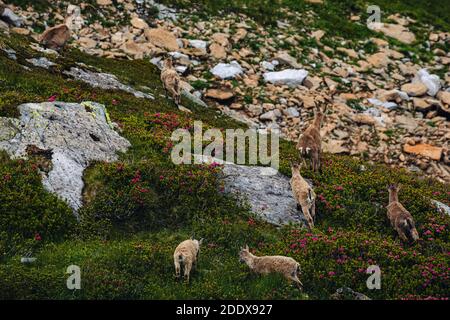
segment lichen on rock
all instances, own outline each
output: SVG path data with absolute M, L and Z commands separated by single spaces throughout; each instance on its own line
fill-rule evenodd
M 292 194 L 289 178 L 280 173 L 275 169 L 271 167 L 240 165 L 218 159 L 199 155 L 193 155 L 197 160 L 206 163 L 218 163 L 223 165 L 223 179 L 226 193 L 230 193 L 238 196 L 240 200 L 249 204 L 253 213 L 266 222 L 279 226 L 291 224 L 297 224 L 304 225 L 305 219 L 301 211 L 297 209 L 297 204 Z
M 121 90 L 130 93 L 139 98 L 155 99 L 151 94 L 150 94 L 139 91 L 131 87 L 120 82 L 114 75 L 106 73 L 99 73 L 81 69 L 81 68 L 72 67 L 69 71 L 65 71 L 64 74 L 72 77 L 77 80 L 85 82 L 94 87 L 98 87 L 102 89 L 109 90 Z
M 112 162 L 118 160 L 117 152 L 124 152 L 130 147 L 130 143 L 113 130 L 104 105 L 92 102 L 81 103 L 47 102 L 45 103 L 27 103 L 19 106 L 20 119 L 0 118 L 1 127 L 0 134 L 0 149 L 6 151 L 12 158 L 23 158 L 27 156 L 27 147 L 32 146 L 51 153 L 52 170 L 47 174 L 43 173 L 43 183 L 47 190 L 56 194 L 68 202 L 69 206 L 76 212 L 82 205 L 83 175 L 84 171 L 92 161 L 101 161 Z

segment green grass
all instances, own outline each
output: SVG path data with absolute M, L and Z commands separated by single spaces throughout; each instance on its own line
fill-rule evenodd
M 365 110 L 364 106 L 361 106 L 361 102 L 360 99 L 349 99 L 346 103 L 349 107 L 355 110 L 359 111 L 363 111 Z
M 167 232 L 155 234 L 137 235 L 125 240 L 101 241 L 72 241 L 59 244 L 46 246 L 38 256 L 39 262 L 29 267 L 25 267 L 16 262 L 12 262 L 7 266 L 0 266 L 2 290 L 1 298 L 14 298 L 18 296 L 29 298 L 54 298 L 56 294 L 59 298 L 70 299 L 188 299 L 194 297 L 200 299 L 298 299 L 304 297 L 302 293 L 278 276 L 260 278 L 249 274 L 245 266 L 239 263 L 238 256 L 222 245 L 206 246 L 201 252 L 197 269 L 193 271 L 190 285 L 176 280 L 174 275 L 172 254 L 173 246 L 186 238 L 190 234 L 180 232 L 176 234 Z M 65 288 L 66 268 L 72 264 L 80 266 L 82 272 L 82 290 L 72 292 Z M 33 284 L 30 286 L 12 285 L 8 278 L 13 274 L 16 282 Z M 242 282 L 246 282 L 246 286 L 242 286 Z
M 13 4 L 19 6 L 24 9 L 25 9 L 30 6 L 33 6 L 38 12 L 46 10 L 51 7 L 50 1 L 46 0 L 11 0 L 7 3 Z
M 450 3 L 445 1 L 433 0 L 428 1 L 416 0 L 407 0 L 409 1 L 401 0 L 375 0 L 370 3 L 380 6 L 381 10 L 389 14 L 401 13 L 403 16 L 408 16 L 423 23 L 427 23 L 434 26 L 438 29 L 444 30 L 448 30 L 450 25 Z
M 313 10 L 319 18 L 316 26 L 321 26 L 324 30 L 349 37 L 355 35 L 363 37 L 367 36 L 367 30 L 351 22 L 347 19 L 350 14 L 361 15 L 363 20 L 368 17 L 366 10 L 368 5 L 378 5 L 382 12 L 382 19 L 387 18 L 388 15 L 398 13 L 409 16 L 424 23 L 428 23 L 444 30 L 449 29 L 450 19 L 450 3 L 434 0 L 429 1 L 417 0 L 410 1 L 402 0 L 389 1 L 385 0 L 366 1 L 362 0 L 327 0 L 321 5 L 311 4 L 301 0 L 296 1 L 292 0 L 272 1 L 238 0 L 225 1 L 223 0 L 203 0 L 201 1 L 196 1 L 196 5 L 206 14 L 216 14 L 219 12 L 243 12 L 261 23 L 274 23 L 278 19 L 284 18 L 285 16 L 281 9 L 286 8 L 295 12 L 303 13 L 307 10 Z M 164 0 L 161 2 L 181 7 L 187 7 L 193 5 L 189 1 L 177 0 Z

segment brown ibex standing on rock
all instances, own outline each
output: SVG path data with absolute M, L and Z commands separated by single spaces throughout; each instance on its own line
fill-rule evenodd
M 309 159 L 311 167 L 314 172 L 321 170 L 321 153 L 322 153 L 320 129 L 324 119 L 327 108 L 327 104 L 330 100 L 326 98 L 327 102 L 315 106 L 315 117 L 313 121 L 310 125 L 300 136 L 297 144 L 297 148 L 300 152 L 300 156 L 303 160 L 305 164 L 306 163 L 305 159 Z
M 168 92 L 171 94 L 177 106 L 181 103 L 181 80 L 179 74 L 173 66 L 172 58 L 170 57 L 164 61 L 163 66 L 161 73 L 161 80 L 167 96 Z
M 292 177 L 290 181 L 292 193 L 297 203 L 297 209 L 301 210 L 307 222 L 308 227 L 310 230 L 314 227 L 315 207 L 315 203 L 316 195 L 313 189 L 300 174 L 300 166 L 297 164 L 291 164 Z
M 390 221 L 391 226 L 396 230 L 402 240 L 406 242 L 410 240 L 414 242 L 419 239 L 419 235 L 416 228 L 412 215 L 405 209 L 398 199 L 398 193 L 400 189 L 401 185 L 391 185 L 388 187 L 389 195 L 389 204 L 387 207 L 387 215 Z

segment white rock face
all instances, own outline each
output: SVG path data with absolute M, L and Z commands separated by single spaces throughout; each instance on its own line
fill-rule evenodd
M 250 203 L 253 211 L 264 220 L 275 225 L 284 225 L 290 223 L 303 223 L 304 219 L 303 215 L 296 207 L 296 202 L 292 195 L 289 183 L 289 179 L 279 173 L 274 174 L 272 168 L 256 167 L 252 167 L 236 165 L 226 165 L 224 169 L 225 179 L 225 191 L 233 193 L 242 197 Z
M 304 80 L 308 75 L 308 71 L 301 69 L 287 69 L 282 71 L 276 72 L 268 72 L 264 74 L 264 80 L 273 84 L 287 85 L 291 87 L 301 85 Z
M 162 57 L 155 57 L 151 59 L 150 58 L 150 62 L 154 65 L 158 67 L 160 69 L 164 68 L 163 67 L 163 61 Z
M 189 56 L 179 52 L 175 51 L 173 52 L 169 52 L 168 54 L 174 59 L 184 59 L 189 60 Z M 153 58 L 156 59 L 158 58 Z M 160 60 L 162 60 L 161 58 Z
M 69 29 L 76 32 L 80 30 L 85 24 L 85 22 L 81 15 L 81 8 L 78 6 L 70 4 L 67 9 L 66 25 L 70 28 Z
M 132 145 L 113 130 L 104 106 L 93 102 L 78 103 L 47 102 L 42 104 L 33 103 L 23 104 L 18 107 L 21 115 L 19 120 L 15 119 L 0 118 L 2 125 L 9 126 L 11 130 L 3 130 L 5 134 L 0 134 L 0 150 L 4 150 L 13 158 L 27 158 L 27 146 L 34 146 L 42 150 L 51 151 L 52 170 L 47 174 L 43 173 L 43 184 L 48 191 L 56 194 L 66 201 L 75 212 L 82 206 L 83 175 L 84 171 L 92 161 L 102 161 L 111 162 L 119 160 L 116 152 L 125 152 Z
M 197 91 L 196 91 L 192 93 L 187 90 L 183 88 L 182 93 L 182 95 L 196 104 L 205 108 L 208 108 L 208 106 L 201 98 L 201 93 Z
M 176 10 L 168 7 L 153 0 L 135 0 L 138 5 L 148 4 L 149 5 L 157 8 L 158 10 L 158 19 L 165 20 L 169 19 L 173 21 L 177 21 L 177 19 L 178 19 Z
M 286 109 L 286 114 L 291 117 L 299 117 L 300 115 L 300 114 L 297 109 L 293 107 L 290 107 Z
M 403 100 L 409 101 L 410 98 L 407 93 L 399 90 L 397 90 L 398 96 Z
M 427 94 L 431 96 L 435 96 L 440 89 L 441 85 L 439 77 L 436 75 L 432 75 L 428 73 L 426 69 L 423 69 L 419 70 L 413 82 L 421 81 L 428 89 Z
M 17 54 L 15 50 L 7 48 L 4 48 L 0 49 L 1 50 L 6 53 L 7 57 L 12 60 L 17 60 L 17 55 L 15 54 Z
M 84 70 L 80 68 L 73 67 L 68 71 L 64 71 L 63 73 L 72 77 L 77 80 L 85 82 L 94 87 L 99 87 L 106 90 L 120 90 L 125 91 L 132 94 L 136 97 L 140 98 L 155 99 L 152 95 L 137 90 L 131 87 L 120 82 L 117 77 L 111 74 L 105 73 L 98 73 L 87 70 Z
M 175 70 L 181 74 L 183 74 L 185 71 L 186 73 L 187 67 L 185 66 L 177 66 L 176 65 Z
M 217 64 L 212 70 L 211 68 L 211 73 L 218 77 L 222 79 L 228 79 L 236 77 L 238 75 L 243 73 L 243 69 L 242 68 L 237 61 L 232 61 L 232 62 L 228 64 L 222 63 Z
M 50 192 L 58 195 L 69 203 L 69 204 L 73 209 L 78 210 L 81 206 L 81 191 L 83 190 L 84 184 L 82 178 L 85 167 L 78 161 L 83 159 L 74 159 L 74 155 L 70 155 L 63 151 L 57 151 L 52 154 L 52 165 L 53 169 L 49 172 L 47 176 L 43 175 L 43 186 Z
M 275 70 L 276 66 L 280 63 L 276 60 L 274 60 L 271 62 L 265 61 L 261 62 L 261 67 L 262 67 L 266 70 L 271 71 Z

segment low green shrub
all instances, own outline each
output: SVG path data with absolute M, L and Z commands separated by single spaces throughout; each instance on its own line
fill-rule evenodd
M 330 227 L 326 232 L 310 232 L 293 228 L 287 231 L 281 247 L 267 246 L 256 251 L 261 254 L 284 251 L 283 253 L 296 259 L 301 264 L 305 289 L 312 297 L 325 298 L 337 289 L 344 286 L 365 294 L 374 299 L 397 299 L 404 298 L 411 294 L 423 297 L 448 297 L 450 282 L 449 272 L 450 262 L 448 249 L 431 255 L 422 252 L 421 245 L 411 246 L 405 245 L 396 240 L 362 231 L 336 231 Z M 366 281 L 369 276 L 365 270 L 372 265 L 378 265 L 381 270 L 381 290 L 369 290 L 366 285 Z
M 59 240 L 70 233 L 75 223 L 74 214 L 67 204 L 45 190 L 42 185 L 41 177 L 36 164 L 22 160 L 11 160 L 4 152 L 0 152 L 0 259 L 7 255 L 15 254 L 29 249 L 30 241 L 36 238 L 45 241 L 52 241 Z

